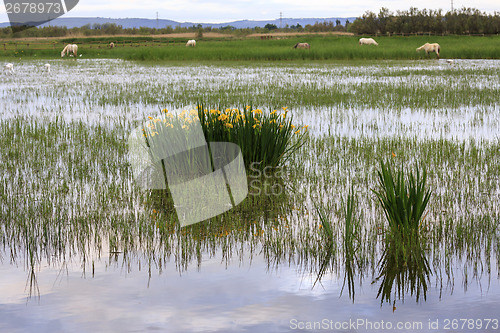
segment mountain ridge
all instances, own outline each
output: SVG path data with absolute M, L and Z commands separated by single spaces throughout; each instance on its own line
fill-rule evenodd
M 138 28 L 142 27 L 153 28 L 164 28 L 168 26 L 174 28 L 178 26 L 184 28 L 201 25 L 204 28 L 208 27 L 219 28 L 227 26 L 231 26 L 238 29 L 247 28 L 263 27 L 267 24 L 273 24 L 279 27 L 291 26 L 299 24 L 303 27 L 308 24 L 314 25 L 317 22 L 332 22 L 335 24 L 338 19 L 343 26 L 346 21 L 353 22 L 357 17 L 350 17 L 344 18 L 340 17 L 322 18 L 284 18 L 280 19 L 266 20 L 239 20 L 221 23 L 204 23 L 180 22 L 172 20 L 164 19 L 130 18 L 115 18 L 93 17 L 61 17 L 40 25 L 41 27 L 50 26 L 65 26 L 69 29 L 76 27 L 81 27 L 88 24 L 103 24 L 108 23 L 120 25 L 124 28 Z M 10 22 L 2 22 L 0 27 L 6 27 L 10 26 Z

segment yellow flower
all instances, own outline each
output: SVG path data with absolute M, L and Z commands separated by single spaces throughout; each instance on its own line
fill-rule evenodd
M 288 107 L 282 107 L 283 110 L 286 111 Z
M 153 117 L 149 116 L 148 117 L 149 119 L 153 119 Z
M 290 125 L 293 130 L 294 128 L 296 127 L 292 124 Z
M 217 119 L 220 121 L 225 121 L 230 117 L 225 114 L 221 114 Z
M 255 124 L 251 127 L 256 128 L 257 124 Z
M 230 123 L 226 123 L 226 126 L 229 128 L 233 128 L 233 125 Z
M 246 110 L 250 109 L 252 107 L 247 105 L 246 108 Z
M 307 131 L 309 125 L 306 125 L 301 128 L 305 129 Z
M 300 131 L 300 129 L 296 131 L 295 130 L 294 134 L 298 134 Z
M 283 119 L 286 118 L 286 113 L 283 113 L 282 115 Z
M 277 110 L 275 110 L 270 113 L 272 115 L 276 114 Z

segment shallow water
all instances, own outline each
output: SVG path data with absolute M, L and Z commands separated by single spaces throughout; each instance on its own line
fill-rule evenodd
M 445 214 L 433 210 L 429 216 L 437 219 L 447 214 L 465 219 L 490 217 L 496 225 L 496 233 L 478 245 L 471 238 L 463 244 L 449 243 L 427 254 L 435 270 L 431 277 L 425 301 L 405 291 L 403 300 L 394 294 L 395 312 L 391 301 L 383 303 L 377 295 L 380 282 L 371 283 L 378 274 L 376 267 L 367 265 L 360 282 L 360 271 L 355 274 L 355 295 L 353 300 L 345 287 L 340 297 L 345 273 L 342 263 L 315 284 L 318 271 L 317 263 L 298 260 L 299 253 L 272 256 L 259 243 L 251 250 L 254 240 L 227 239 L 234 247 L 230 254 L 204 247 L 199 263 L 194 256 L 184 258 L 180 249 L 165 254 L 161 248 L 133 238 L 126 245 L 111 246 L 104 242 L 100 251 L 88 243 L 94 229 L 115 228 L 123 232 L 113 222 L 128 221 L 133 229 L 137 220 L 147 218 L 150 210 L 139 201 L 128 172 L 109 172 L 95 156 L 86 174 L 63 190 L 61 176 L 70 169 L 59 155 L 55 177 L 42 167 L 42 175 L 27 162 L 11 170 L 0 170 L 9 191 L 19 193 L 19 199 L 2 198 L 1 213 L 10 214 L 9 208 L 38 212 L 45 209 L 62 221 L 97 216 L 90 228 L 76 224 L 66 231 L 83 237 L 67 238 L 79 244 L 62 250 L 34 242 L 38 252 L 34 266 L 25 250 L 30 238 L 7 239 L 5 230 L 14 226 L 8 223 L 2 224 L 0 262 L 0 328 L 1 332 L 120 331 L 164 330 L 171 332 L 287 332 L 324 320 L 334 320 L 334 325 L 355 321 L 361 325 L 342 327 L 343 331 L 355 332 L 376 331 L 382 322 L 419 323 L 424 326 L 400 331 L 445 331 L 446 320 L 475 319 L 485 325 L 487 319 L 499 319 L 500 291 L 498 261 L 500 177 L 493 162 L 476 166 L 473 174 L 490 176 L 488 185 L 478 176 L 465 185 L 466 175 L 454 173 L 458 165 L 450 165 L 434 173 L 433 177 L 458 178 L 464 185 L 450 194 L 447 186 L 436 186 L 437 202 L 448 195 L 457 195 Z M 150 115 L 155 115 L 162 109 L 196 103 L 197 91 L 211 103 L 235 93 L 238 101 L 260 100 L 263 108 L 266 93 L 284 103 L 286 89 L 350 91 L 380 85 L 384 88 L 396 86 L 432 88 L 447 83 L 451 88 L 500 89 L 500 60 L 458 60 L 451 66 L 445 62 L 401 62 L 362 66 L 326 65 L 288 66 L 147 66 L 116 60 L 80 60 L 76 61 L 50 60 L 51 75 L 41 71 L 44 62 L 29 61 L 15 64 L 16 75 L 0 77 L 0 119 L 6 127 L 20 116 L 44 127 L 60 117 L 69 122 L 84 121 L 96 133 L 99 124 L 115 135 L 115 128 L 131 129 Z M 397 105 L 375 106 L 361 96 L 358 102 L 344 100 L 315 106 L 290 99 L 291 113 L 299 123 L 308 124 L 313 138 L 372 139 L 376 138 L 409 139 L 424 143 L 437 139 L 468 143 L 473 138 L 480 145 L 498 145 L 500 99 L 455 106 L 441 105 L 435 108 Z M 369 172 L 362 159 L 353 169 L 353 162 L 330 156 L 343 142 L 337 142 L 324 151 L 307 148 L 320 162 L 311 158 L 301 164 L 321 180 L 318 185 L 303 179 L 304 193 L 316 193 L 326 201 L 346 191 L 338 188 L 325 189 L 328 182 L 339 184 Z M 306 202 L 307 210 L 298 210 L 285 216 L 299 238 L 302 231 L 318 224 L 310 198 Z M 43 198 L 46 186 L 68 194 L 53 193 L 52 199 L 60 197 L 64 207 Z M 362 208 L 364 217 L 372 222 L 377 214 L 373 205 L 365 204 Z M 99 189 L 108 190 L 102 183 L 119 188 L 109 197 L 99 197 Z M 113 213 L 97 212 L 108 200 L 113 202 Z M 60 135 L 60 145 L 72 143 L 71 132 Z M 42 235 L 43 215 L 31 217 Z M 375 258 L 380 257 L 380 247 L 369 247 Z M 76 147 L 70 152 L 89 151 L 94 147 Z M 120 155 L 112 160 L 115 166 L 125 162 Z M 452 77 L 430 74 L 454 72 Z M 117 248 L 128 255 L 109 253 Z M 438 319 L 439 329 L 429 328 Z M 299 205 L 299 197 L 292 197 L 292 203 Z M 171 236 L 175 245 L 181 236 Z M 362 320 L 371 322 L 371 326 L 362 325 Z M 11 253 L 9 246 L 13 246 L 18 253 Z M 480 331 L 498 331 L 491 327 Z M 33 200 L 23 197 L 26 191 Z M 473 269 L 480 266 L 477 277 Z M 361 194 L 368 196 L 369 188 Z
M 342 331 L 357 332 L 383 331 L 374 328 L 402 324 L 409 328 L 398 330 L 403 332 L 426 331 L 446 331 L 447 320 L 464 319 L 484 320 L 498 317 L 498 302 L 500 298 L 500 287 L 494 271 L 492 281 L 471 282 L 465 292 L 458 280 L 455 287 L 446 286 L 440 291 L 440 285 L 430 287 L 426 301 L 418 303 L 408 295 L 404 303 L 397 303 L 394 312 L 392 304 L 381 305 L 376 297 L 378 285 L 365 281 L 362 286 L 356 285 L 356 295 L 353 303 L 346 292 L 341 297 L 342 277 L 326 277 L 321 285 L 313 286 L 315 277 L 298 271 L 293 267 L 282 266 L 278 269 L 269 269 L 261 259 L 255 257 L 252 262 L 232 263 L 226 268 L 217 257 L 203 260 L 200 270 L 194 268 L 180 275 L 173 265 L 167 265 L 161 275 L 153 272 L 149 278 L 146 266 L 139 270 L 136 261 L 130 265 L 123 265 L 120 258 L 107 260 L 103 258 L 95 264 L 95 273 L 87 272 L 84 277 L 78 264 L 67 263 L 63 268 L 43 266 L 37 274 L 40 295 L 29 300 L 22 293 L 25 287 L 25 270 L 4 265 L 0 266 L 2 277 L 0 287 L 1 295 L 0 328 L 4 332 L 113 331 L 132 332 L 154 330 L 173 332 L 286 332 L 319 322 L 331 331 L 338 325 L 350 325 Z M 429 329 L 430 322 L 437 322 L 439 329 Z M 456 274 L 459 281 L 461 273 L 457 269 Z M 481 329 L 476 331 L 497 331 Z
M 452 89 L 459 87 L 480 91 L 487 88 L 497 92 L 492 104 L 475 103 L 471 105 L 424 107 L 401 108 L 397 102 L 380 107 L 367 106 L 366 96 L 358 95 L 358 101 L 346 100 L 337 105 L 292 105 L 301 101 L 288 100 L 293 114 L 298 121 L 310 125 L 310 133 L 360 137 L 388 136 L 401 135 L 409 137 L 430 138 L 496 140 L 500 131 L 500 122 L 496 116 L 499 110 L 500 86 L 500 60 L 458 60 L 451 66 L 444 61 L 432 62 L 413 61 L 406 64 L 354 66 L 323 65 L 262 67 L 252 66 L 219 67 L 215 66 L 143 66 L 118 60 L 89 60 L 67 61 L 55 60 L 50 62 L 53 70 L 49 75 L 42 70 L 43 62 L 24 62 L 16 65 L 16 75 L 2 75 L 0 94 L 1 118 L 23 115 L 34 117 L 52 117 L 56 114 L 69 120 L 80 119 L 90 122 L 108 122 L 123 119 L 140 121 L 148 115 L 154 115 L 164 108 L 172 109 L 196 103 L 198 99 L 228 99 L 224 92 L 242 96 L 236 99 L 248 102 L 265 99 L 270 90 L 278 97 L 289 89 L 304 89 L 314 91 L 325 91 L 350 92 L 361 88 L 380 85 L 384 89 L 395 87 L 408 89 L 408 95 L 415 93 L 414 86 L 429 92 L 435 87 L 443 86 Z M 430 75 L 441 72 L 452 75 Z M 186 98 L 190 98 L 188 102 L 181 102 Z

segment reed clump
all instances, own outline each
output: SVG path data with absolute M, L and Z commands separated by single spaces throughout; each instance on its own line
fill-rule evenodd
M 419 229 L 425 217 L 424 213 L 431 196 L 431 190 L 426 188 L 426 184 L 427 174 L 425 168 L 421 171 L 417 166 L 415 172 L 408 172 L 407 175 L 402 167 L 397 171 L 389 162 L 380 161 L 380 170 L 377 171 L 379 190 L 372 190 L 382 207 L 390 229 L 395 230 L 407 231 Z
M 283 165 L 305 142 L 308 126 L 294 126 L 293 119 L 287 107 L 266 112 L 261 109 L 255 109 L 248 105 L 240 109 L 236 108 L 206 108 L 198 104 L 198 116 L 207 142 L 231 142 L 236 144 L 240 147 L 246 167 L 263 168 L 268 167 L 275 168 Z

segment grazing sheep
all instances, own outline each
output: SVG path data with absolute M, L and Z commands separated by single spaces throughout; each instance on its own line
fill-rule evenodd
M 44 65 L 44 70 L 48 73 L 50 73 L 50 69 L 51 65 L 47 63 L 45 64 Z
M 372 38 L 360 38 L 359 41 L 359 45 L 374 45 L 378 46 L 378 43 Z
M 431 43 L 425 43 L 425 44 L 415 50 L 418 52 L 422 50 L 425 50 L 427 56 L 428 54 L 432 52 L 435 52 L 437 56 L 437 58 L 440 58 L 439 51 L 440 53 L 440 46 L 438 43 L 434 43 L 430 44 Z
M 188 40 L 186 44 L 186 47 L 190 46 L 195 47 L 196 45 L 196 41 L 194 40 Z
M 294 48 L 298 49 L 297 48 L 301 49 L 302 48 L 306 49 L 310 49 L 310 45 L 307 43 L 298 43 L 294 45 L 293 48 Z
M 11 73 L 9 74 L 14 74 L 13 65 L 12 63 L 7 63 L 4 67 L 4 72 Z
M 109 43 L 109 48 L 111 48 L 111 49 L 115 47 L 115 44 L 112 42 Z
M 61 53 L 61 57 L 64 57 L 65 53 L 67 55 L 71 55 L 71 52 L 76 58 L 77 54 L 78 46 L 75 44 L 67 44 L 65 48 L 63 49 Z

